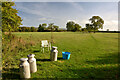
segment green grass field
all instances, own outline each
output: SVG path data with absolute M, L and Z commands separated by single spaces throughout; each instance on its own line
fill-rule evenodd
M 88 34 L 90 33 L 71 32 L 56 32 L 52 33 L 54 43 L 51 45 L 59 47 L 58 48 L 59 53 L 58 54 L 58 61 L 54 62 L 50 61 L 50 52 L 45 49 L 45 53 L 42 53 L 40 49 L 40 40 L 46 39 L 50 41 L 51 41 L 51 33 L 49 32 L 14 32 L 13 35 L 14 33 L 17 37 L 21 37 L 23 40 L 28 41 L 32 40 L 35 45 L 30 47 L 30 48 L 23 50 L 25 51 L 19 51 L 14 57 L 13 55 L 14 59 L 12 66 L 12 67 L 3 70 L 3 78 L 19 78 L 19 63 L 20 63 L 19 59 L 23 57 L 27 57 L 28 54 L 33 54 L 37 55 L 35 57 L 37 61 L 37 67 L 38 71 L 36 73 L 32 73 L 31 76 L 31 78 L 69 78 L 96 79 L 102 78 L 109 79 L 117 79 L 118 75 L 118 33 L 95 33 Z M 63 60 L 62 57 L 62 51 L 72 52 L 69 60 Z

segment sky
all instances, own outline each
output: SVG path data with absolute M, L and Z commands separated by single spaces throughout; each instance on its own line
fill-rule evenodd
M 103 29 L 99 29 L 102 30 L 104 30 L 103 31 L 108 29 L 113 31 L 117 31 L 118 29 L 118 2 L 15 2 L 16 6 L 13 8 L 15 8 L 20 11 L 18 11 L 18 15 L 23 19 L 22 24 L 24 24 L 20 26 L 27 26 L 32 27 L 30 26 L 38 27 L 39 25 L 40 24 L 45 23 L 50 24 L 48 23 L 53 23 L 61 28 L 66 28 L 66 25 L 68 21 L 75 21 L 73 22 L 77 23 L 83 27 L 85 27 L 86 22 L 87 23 L 90 23 L 89 19 L 93 16 L 100 16 L 104 21 Z
M 119 0 L 13 0 L 11 1 L 22 2 L 119 2 Z

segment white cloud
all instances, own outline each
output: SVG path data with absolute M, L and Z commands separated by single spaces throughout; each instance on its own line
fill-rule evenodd
M 118 31 L 118 21 L 116 20 L 104 20 L 103 30 L 106 31 L 108 29 L 112 31 L 115 31 L 113 30 Z
M 47 17 L 52 17 L 48 15 L 50 14 L 46 12 L 44 8 L 45 7 L 40 6 L 40 4 L 33 4 L 29 7 L 27 7 L 22 3 L 18 3 L 16 6 L 16 8 L 20 11 L 30 14 L 32 14 L 44 17 L 47 15 Z M 46 3 L 42 3 L 42 5 L 46 5 Z M 31 8 L 34 7 L 33 9 Z M 38 10 L 41 9 L 43 10 Z
M 105 21 L 105 25 L 116 25 L 114 26 L 118 25 L 118 20 L 108 20 L 110 21 L 105 20 L 104 23 Z
M 39 21 L 50 21 L 54 19 L 48 18 L 38 18 Z
M 38 20 L 42 21 L 40 20 L 44 21 L 42 20 L 47 20 L 47 18 L 39 18 Z
M 118 20 L 112 20 L 111 22 L 114 24 L 118 25 Z

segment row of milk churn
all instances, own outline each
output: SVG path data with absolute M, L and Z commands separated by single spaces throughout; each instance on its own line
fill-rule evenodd
M 21 62 L 19 66 L 20 68 L 20 78 L 24 78 L 23 79 L 25 78 L 26 79 L 31 77 L 30 73 L 33 73 L 37 71 L 36 59 L 33 57 L 36 55 L 32 54 L 29 54 L 27 57 L 29 58 L 21 58 L 20 60 Z
M 20 78 L 26 78 L 26 79 L 31 77 L 30 74 L 31 73 L 33 73 L 37 71 L 36 59 L 33 57 L 36 55 L 32 54 L 29 54 L 27 57 L 29 58 L 21 58 L 20 61 L 21 61 L 20 66 Z M 58 55 L 57 47 L 53 46 L 50 54 L 50 60 L 53 61 L 57 61 L 57 53 Z

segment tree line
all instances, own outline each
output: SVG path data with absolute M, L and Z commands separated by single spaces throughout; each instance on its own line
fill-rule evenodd
M 82 28 L 79 24 L 72 21 L 67 22 L 66 26 L 67 30 L 65 31 L 74 31 L 72 32 L 79 31 L 89 32 L 94 31 L 95 32 L 96 30 L 97 32 L 100 27 L 102 30 L 104 22 L 103 19 L 98 16 L 94 16 L 88 20 L 92 21 L 91 22 L 91 24 L 87 24 L 89 23 L 85 24 L 85 28 Z M 38 28 L 32 27 L 20 27 L 19 26 L 18 31 L 23 32 L 50 32 L 51 31 L 56 32 L 60 32 L 59 27 L 59 26 L 53 24 L 55 23 L 52 23 L 48 24 L 48 28 L 46 23 L 42 23 L 44 24 L 39 24 L 39 27 Z
M 38 29 L 37 27 L 27 27 L 25 26 L 21 27 L 17 27 L 19 28 L 15 31 L 20 32 L 50 32 L 51 31 L 58 32 L 59 30 L 58 31 L 59 26 L 55 25 L 52 25 L 55 23 L 52 23 L 48 24 L 48 28 L 46 23 L 42 23 L 44 24 L 39 24 L 39 25 Z
M 55 25 L 53 24 L 55 23 L 45 24 L 47 23 L 39 24 L 38 28 L 32 27 L 28 27 L 22 26 L 24 27 L 18 27 L 23 24 L 21 23 L 22 21 L 21 17 L 17 15 L 18 11 L 18 10 L 15 9 L 11 6 L 15 6 L 15 3 L 13 2 L 2 2 L 2 10 L 1 8 L 2 12 L 2 31 L 5 32 L 16 32 L 14 31 L 21 32 L 48 32 L 52 31 L 55 32 L 64 31 L 66 30 L 59 30 L 59 26 Z M 74 31 L 72 32 L 79 31 L 87 31 L 89 32 L 94 31 L 94 32 L 101 28 L 102 30 L 104 22 L 104 21 L 101 17 L 97 16 L 91 16 L 93 17 L 88 20 L 92 23 L 88 24 L 89 23 L 85 24 L 85 28 L 82 28 L 79 24 L 74 22 L 75 21 L 71 21 L 67 22 L 66 27 L 67 30 L 66 31 Z

